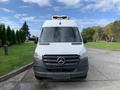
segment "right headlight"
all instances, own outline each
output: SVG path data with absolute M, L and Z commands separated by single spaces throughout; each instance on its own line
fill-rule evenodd
M 40 59 L 41 61 L 42 57 L 43 56 L 41 56 L 37 53 L 35 51 L 34 58 Z
M 38 57 L 38 53 L 35 53 L 34 56 L 36 59 Z

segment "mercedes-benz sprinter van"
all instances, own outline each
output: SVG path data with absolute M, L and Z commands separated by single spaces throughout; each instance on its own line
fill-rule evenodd
M 86 78 L 88 70 L 88 58 L 86 53 L 86 49 L 84 45 L 85 41 L 86 42 L 82 37 L 78 27 L 75 21 L 71 20 L 66 16 L 53 16 L 51 20 L 46 20 L 43 25 L 42 28 L 42 30 L 39 38 L 38 41 L 34 56 L 34 61 L 33 68 L 35 76 L 38 79 L 46 78 L 59 79 L 64 79 L 81 78 Z

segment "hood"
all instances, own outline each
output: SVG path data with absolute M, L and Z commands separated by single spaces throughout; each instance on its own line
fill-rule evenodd
M 39 54 L 41 56 L 47 54 L 76 54 L 80 55 L 85 51 L 86 51 L 83 44 L 75 45 L 70 44 L 72 43 L 51 43 L 48 45 L 40 45 L 38 44 L 35 52 Z

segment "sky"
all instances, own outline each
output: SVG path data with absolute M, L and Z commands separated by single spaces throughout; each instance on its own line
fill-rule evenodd
M 48 19 L 51 19 L 51 16 L 56 15 L 66 15 L 77 22 L 81 30 L 87 27 L 94 26 L 104 26 L 110 23 L 120 19 L 120 0 L 0 0 L 0 23 L 5 23 L 3 24 L 9 25 L 16 30 L 18 29 L 18 31 L 24 22 L 25 21 L 27 21 L 30 31 L 31 34 L 39 36 L 39 35 L 43 22 Z

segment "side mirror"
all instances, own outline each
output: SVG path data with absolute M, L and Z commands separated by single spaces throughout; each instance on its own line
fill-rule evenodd
M 38 42 L 38 37 L 35 37 L 34 42 L 36 45 Z
M 87 39 L 85 38 L 83 38 L 83 43 L 87 43 Z

